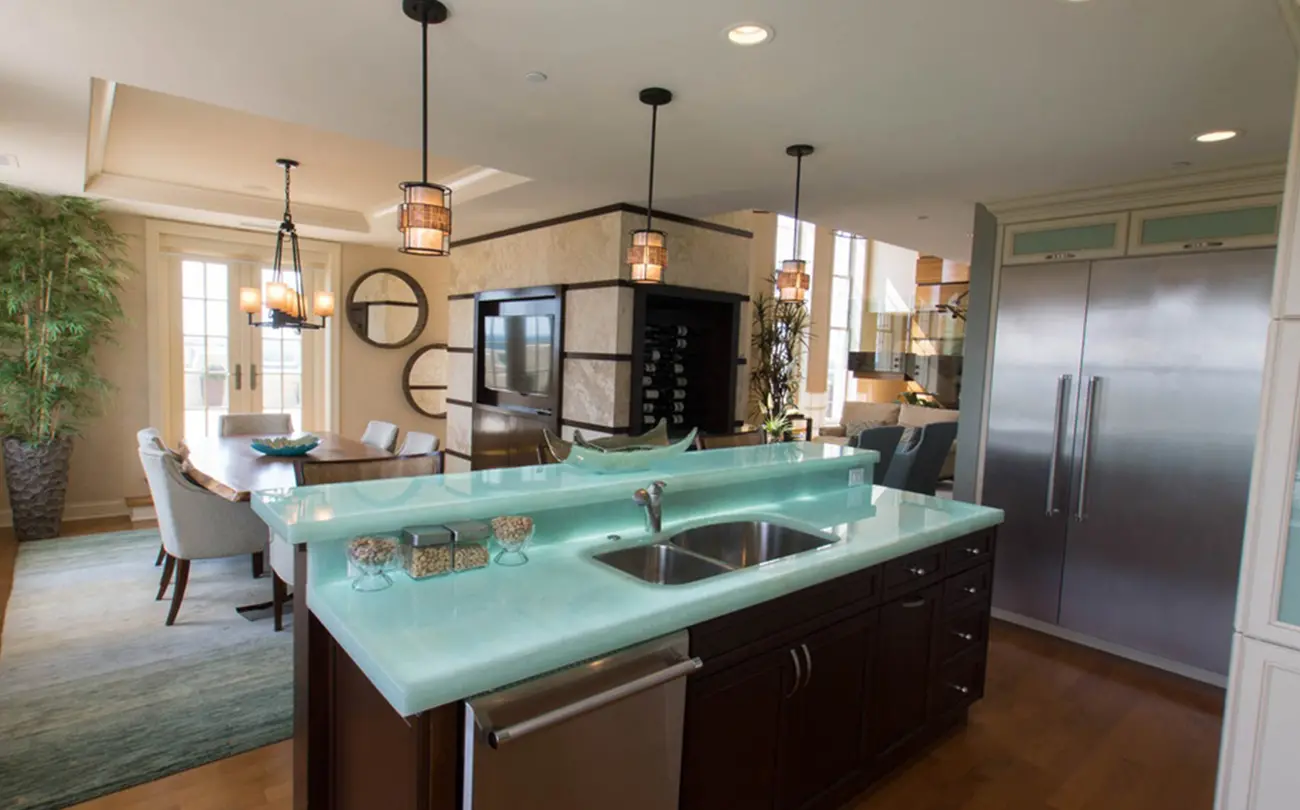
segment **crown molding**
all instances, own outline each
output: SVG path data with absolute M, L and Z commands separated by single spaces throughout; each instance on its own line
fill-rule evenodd
M 1286 165 L 1281 162 L 1230 169 L 1211 171 L 1118 185 L 1100 187 L 987 203 L 986 207 L 998 218 L 999 224 L 1008 224 L 1181 204 L 1260 195 L 1279 194 L 1284 190 Z

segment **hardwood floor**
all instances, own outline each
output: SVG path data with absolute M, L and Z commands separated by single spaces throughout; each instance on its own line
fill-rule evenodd
M 972 709 L 969 723 L 854 804 L 850 810 L 1208 810 L 1212 807 L 1223 699 L 1222 691 L 1012 625 L 995 622 L 992 633 L 986 698 Z M 76 810 L 285 810 L 291 808 L 292 743 L 285 741 L 77 806 Z M 8 529 L 0 529 L 0 623 L 11 586 L 16 545 Z M 125 518 L 112 521 L 86 521 L 67 525 L 65 535 L 133 528 Z

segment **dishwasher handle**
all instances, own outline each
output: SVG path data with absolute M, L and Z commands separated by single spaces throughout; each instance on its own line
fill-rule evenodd
M 530 733 L 538 731 L 572 718 L 598 709 L 622 699 L 688 675 L 702 668 L 703 662 L 696 656 L 673 664 L 665 668 L 617 685 L 611 688 L 500 729 L 487 731 L 486 740 L 491 748 L 497 749 L 506 743 Z

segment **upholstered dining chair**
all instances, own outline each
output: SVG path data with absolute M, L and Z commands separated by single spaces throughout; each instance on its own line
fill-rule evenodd
M 370 421 L 367 426 L 361 438 L 361 443 L 390 452 L 396 447 L 398 436 L 398 427 L 391 423 L 380 421 Z
M 697 450 L 705 450 L 749 446 L 757 446 L 763 444 L 763 431 L 754 430 L 727 434 L 697 434 L 695 445 Z
M 152 447 L 139 447 L 139 452 L 154 503 L 166 556 L 162 579 L 156 599 L 161 600 L 174 572 L 176 577 L 166 626 L 174 624 L 185 594 L 192 560 L 262 553 L 266 546 L 267 527 L 252 511 L 249 504 L 228 501 L 191 482 L 182 474 L 180 457 L 169 451 Z
M 400 456 L 414 456 L 427 455 L 436 451 L 439 446 L 439 440 L 436 435 L 420 432 L 408 431 L 401 445 L 396 454 Z
M 880 458 L 874 467 L 873 484 L 883 484 L 906 428 L 896 425 L 889 425 L 866 429 L 857 434 L 853 441 L 853 446 L 859 449 L 873 450 L 878 451 Z
M 885 475 L 884 486 L 927 495 L 934 495 L 942 468 L 957 434 L 957 422 L 934 422 L 921 428 L 920 436 L 907 448 L 900 449 L 895 455 Z
M 141 448 L 149 447 L 164 451 L 169 451 L 162 439 L 160 431 L 152 427 L 146 427 L 137 432 L 138 447 Z M 161 566 L 166 557 L 166 552 L 165 547 L 160 543 L 159 549 L 155 562 L 155 567 Z
M 304 459 L 295 464 L 295 477 L 299 486 L 305 486 L 440 474 L 442 470 L 442 456 L 435 451 L 426 455 L 356 460 L 324 460 Z M 294 561 L 295 550 L 292 544 L 277 535 L 271 534 L 269 557 L 272 571 L 272 601 L 274 628 L 277 632 L 282 630 L 284 605 L 288 598 L 290 588 L 294 587 Z
M 294 430 L 290 414 L 267 413 L 265 414 L 228 414 L 219 416 L 218 431 L 220 437 L 239 436 L 261 436 L 291 434 Z

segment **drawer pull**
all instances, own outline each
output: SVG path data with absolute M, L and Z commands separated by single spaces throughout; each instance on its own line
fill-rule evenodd
M 973 556 L 977 556 L 985 552 L 984 550 L 979 548 L 973 547 L 966 547 L 965 550 L 967 554 Z
M 965 592 L 970 595 L 975 595 L 979 593 L 979 588 L 975 586 L 966 586 L 961 589 Z
M 958 631 L 953 631 L 953 635 L 962 640 L 968 642 L 974 641 L 974 635 L 970 633 Z
M 958 692 L 963 695 L 967 695 L 970 694 L 970 688 L 965 686 L 949 683 L 948 687 Z
M 901 607 L 908 609 L 913 609 L 926 605 L 926 600 L 923 596 L 922 597 L 907 601 L 901 603 Z
M 1054 260 L 1075 258 L 1076 254 L 1072 252 L 1060 252 L 1056 253 L 1050 253 L 1043 256 L 1047 260 Z
M 1221 247 L 1225 244 L 1221 241 L 1213 240 L 1205 240 L 1186 243 L 1183 245 L 1183 249 L 1214 248 Z
M 917 577 L 923 577 L 927 575 L 929 571 L 923 567 L 915 566 L 908 569 L 910 573 Z
M 789 692 L 783 696 L 788 699 L 793 696 L 801 687 L 803 680 L 802 666 L 798 654 L 794 648 L 790 648 L 789 654 L 793 661 L 795 670 L 795 678 L 794 683 Z

